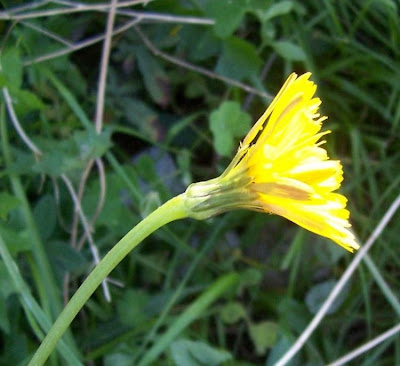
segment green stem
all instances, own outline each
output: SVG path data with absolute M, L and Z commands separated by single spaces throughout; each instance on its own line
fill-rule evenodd
M 235 286 L 239 283 L 240 279 L 239 275 L 236 273 L 230 273 L 220 277 L 213 283 L 197 298 L 187 307 L 183 313 L 179 315 L 173 323 L 168 329 L 147 352 L 143 358 L 138 364 L 138 366 L 146 366 L 154 362 L 157 358 L 182 332 L 186 328 L 194 321 L 200 317 L 210 305 L 220 297 L 228 290 Z
M 180 195 L 173 198 L 157 209 L 144 219 L 123 237 L 108 253 L 94 269 L 73 296 L 54 324 L 31 360 L 28 366 L 36 366 L 43 365 L 55 347 L 57 343 L 80 310 L 99 285 L 120 262 L 143 240 L 149 235 L 162 226 L 172 221 L 187 217 L 187 212 L 184 205 L 184 196 Z
M 51 327 L 52 321 L 36 301 L 32 295 L 28 286 L 25 282 L 20 272 L 16 263 L 11 255 L 0 233 L 0 255 L 11 279 L 12 279 L 16 293 L 20 296 L 20 301 L 32 330 L 38 339 L 44 339 L 43 330 L 48 331 Z M 60 341 L 59 350 L 62 355 L 69 365 L 82 366 L 82 365 L 74 349 L 73 349 L 63 341 Z
M 32 252 L 34 261 L 30 261 L 32 269 L 33 276 L 35 280 L 41 301 L 41 304 L 44 310 L 51 319 L 54 319 L 56 314 L 62 310 L 62 304 L 59 300 L 57 288 L 52 270 L 32 213 L 24 188 L 18 175 L 10 173 L 9 177 L 14 195 L 18 198 L 21 203 L 21 208 L 32 245 Z M 2 104 L 0 114 L 0 131 L 1 141 L 4 159 L 7 169 L 12 163 L 12 156 L 8 138 L 8 134 L 4 112 L 4 107 Z M 37 267 L 37 272 L 34 268 L 35 264 Z

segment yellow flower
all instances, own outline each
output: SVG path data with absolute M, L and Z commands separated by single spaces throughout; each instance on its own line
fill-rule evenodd
M 344 196 L 333 192 L 339 188 L 343 178 L 342 166 L 339 160 L 330 160 L 325 149 L 320 146 L 326 141 L 319 141 L 321 137 L 331 131 L 320 132 L 322 123 L 326 118 L 318 115 L 318 109 L 321 102 L 319 98 L 314 97 L 316 86 L 309 78 L 311 74 L 307 73 L 298 77 L 293 73 L 289 77 L 269 107 L 256 123 L 245 138 L 232 162 L 220 177 L 204 182 L 195 183 L 189 186 L 185 194 L 190 217 L 203 219 L 231 209 L 243 208 L 277 214 L 286 218 L 310 231 L 331 239 L 346 249 L 352 252 L 359 247 L 349 229 L 349 211 L 345 209 L 347 200 Z

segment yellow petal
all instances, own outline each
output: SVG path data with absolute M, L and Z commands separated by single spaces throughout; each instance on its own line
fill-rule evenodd
M 314 96 L 317 87 L 309 78 L 311 73 L 299 76 L 291 74 L 269 107 L 256 123 L 245 138 L 232 162 L 221 176 L 210 181 L 193 184 L 188 188 L 187 195 L 193 201 L 188 206 L 194 206 L 192 217 L 205 218 L 235 208 L 244 208 L 277 214 L 286 218 L 308 230 L 331 239 L 348 250 L 353 251 L 359 247 L 349 229 L 349 212 L 346 208 L 347 199 L 343 196 L 332 192 L 340 187 L 343 177 L 342 164 L 337 160 L 330 160 L 320 138 L 331 131 L 320 132 L 321 127 L 326 118 L 317 112 L 322 100 Z

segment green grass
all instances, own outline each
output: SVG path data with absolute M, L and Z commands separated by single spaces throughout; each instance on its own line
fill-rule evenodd
M 95 264 L 87 240 L 81 240 L 84 230 L 62 176 L 67 177 L 81 196 L 82 208 L 94 231 L 90 234 L 102 257 L 129 229 L 160 204 L 184 190 L 190 182 L 209 179 L 221 173 L 233 156 L 216 154 L 222 149 L 210 126 L 210 115 L 226 100 L 245 107 L 254 122 L 291 72 L 312 71 L 322 103 L 322 113 L 330 116 L 323 128 L 332 130 L 326 146 L 331 157 L 342 160 L 345 179 L 341 190 L 348 198 L 354 232 L 363 244 L 399 194 L 400 170 L 400 26 L 398 1 L 261 1 L 179 1 L 155 0 L 146 5 L 119 9 L 114 25 L 117 29 L 130 19 L 122 13 L 129 9 L 144 13 L 139 32 L 132 27 L 114 36 L 108 68 L 101 136 L 94 133 L 102 45 L 101 41 L 37 63 L 38 58 L 70 46 L 57 40 L 54 35 L 77 45 L 84 40 L 105 34 L 108 11 L 93 10 L 63 15 L 57 3 L 34 7 L 29 1 L 1 1 L 11 20 L 1 13 L 0 140 L 0 334 L 1 340 L 0 365 L 25 365 L 62 308 Z M 113 271 L 108 285 L 113 301 L 107 302 L 100 287 L 79 315 L 47 364 L 56 365 L 88 363 L 103 365 L 153 364 L 158 365 L 191 365 L 212 364 L 199 356 L 206 353 L 218 365 L 273 365 L 297 338 L 314 316 L 312 311 L 322 300 L 311 296 L 313 290 L 338 280 L 354 256 L 276 216 L 236 211 L 200 223 L 190 220 L 172 223 L 152 235 Z M 396 217 L 384 229 L 339 298 L 342 304 L 324 319 L 291 364 L 326 365 L 399 323 L 400 307 L 397 290 L 400 265 L 398 243 L 400 224 Z M 394 336 L 351 362 L 358 365 L 400 365 L 400 343 Z M 9 92 L 18 122 L 28 139 L 44 154 L 35 156 L 10 116 L 3 87 Z M 213 291 L 231 272 L 239 275 L 238 283 L 227 291 Z M 223 140 L 236 146 L 243 137 L 229 130 Z M 10 12 L 15 5 L 27 5 L 25 12 Z M 82 178 L 84 170 L 93 162 L 87 178 Z M 106 180 L 104 200 L 102 194 L 102 178 Z M 21 13 L 33 15 L 28 19 L 20 19 Z M 40 17 L 40 12 L 51 10 L 51 14 Z

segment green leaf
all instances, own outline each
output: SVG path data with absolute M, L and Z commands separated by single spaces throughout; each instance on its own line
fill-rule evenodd
M 7 314 L 6 302 L 2 299 L 1 298 L 0 305 L 0 328 L 4 333 L 9 334 L 10 332 L 10 323 Z
M 118 301 L 117 308 L 118 316 L 121 323 L 122 324 L 134 327 L 142 323 L 148 319 L 148 316 L 145 310 L 149 302 L 149 295 L 143 291 L 139 290 L 134 290 L 130 289 L 125 291 L 123 297 Z
M 13 293 L 15 293 L 15 289 L 11 278 L 8 273 L 7 269 L 3 262 L 0 262 L 0 329 L 7 334 L 10 332 L 10 323 L 7 312 L 6 299 Z
M 305 299 L 306 304 L 310 312 L 313 314 L 317 313 L 320 308 L 333 289 L 337 282 L 333 280 L 327 280 L 329 281 L 322 282 L 312 287 L 308 292 Z M 346 286 L 336 298 L 332 304 L 326 314 L 331 314 L 336 312 L 345 300 L 348 294 L 348 286 Z
M 42 173 L 52 176 L 58 176 L 71 170 L 82 168 L 85 163 L 80 157 L 77 144 L 72 137 L 64 140 L 59 140 L 48 138 L 36 138 L 37 145 L 42 149 L 43 153 L 39 161 L 33 164 L 33 170 Z
M 10 252 L 14 255 L 22 251 L 26 251 L 30 250 L 32 246 L 31 239 L 27 230 L 15 230 L 12 226 L 2 222 L 0 222 L 0 233 L 6 243 L 8 248 Z
M 197 38 L 192 38 L 191 41 L 192 42 L 189 48 L 189 57 L 194 61 L 203 61 L 211 57 L 216 55 L 220 52 L 221 48 L 221 41 L 210 31 L 201 31 Z M 196 39 L 196 42 L 193 43 L 193 39 Z
M 227 351 L 214 348 L 203 342 L 199 341 L 192 341 L 185 339 L 181 339 L 172 343 L 170 348 L 171 354 L 176 366 L 217 366 L 227 361 L 232 359 L 232 355 Z
M 232 37 L 224 42 L 223 50 L 221 55 L 218 60 L 216 68 L 216 72 L 224 76 L 237 80 L 249 79 L 254 78 L 258 78 L 262 61 L 258 55 L 254 46 L 250 43 L 242 39 L 236 37 Z
M 239 277 L 237 273 L 229 273 L 219 278 L 215 281 L 183 311 L 169 327 L 167 331 L 159 337 L 152 347 L 147 352 L 138 365 L 143 366 L 148 365 L 155 361 L 160 354 L 165 351 L 176 338 L 194 321 L 202 315 L 211 304 L 219 298 L 223 296 L 225 292 L 237 286 L 239 281 Z
M 242 305 L 238 302 L 229 302 L 221 308 L 220 313 L 221 318 L 224 323 L 229 324 L 233 324 L 237 322 L 242 319 L 246 319 L 246 311 Z
M 271 5 L 267 10 L 262 13 L 262 21 L 266 21 L 278 16 L 284 15 L 290 12 L 294 7 L 294 1 L 285 0 Z
M 15 332 L 14 333 L 12 328 L 11 337 L 4 337 L 3 346 L 4 353 L 2 354 L 1 361 L 1 365 L 14 365 L 19 366 L 28 364 L 29 349 L 28 345 L 27 336 L 22 330 Z
M 111 145 L 111 131 L 106 129 L 99 134 L 93 131 L 76 131 L 71 138 L 60 141 L 47 138 L 38 139 L 39 145 L 44 153 L 39 161 L 33 165 L 33 169 L 38 172 L 47 174 L 53 176 L 57 176 L 78 169 L 83 169 L 86 163 L 90 159 L 94 159 L 100 157 L 110 149 Z
M 50 242 L 47 248 L 51 251 L 51 258 L 57 269 L 64 271 L 72 272 L 80 274 L 87 268 L 88 263 L 83 254 L 76 249 L 71 247 L 67 242 L 57 240 Z
M 250 337 L 255 347 L 257 355 L 261 356 L 265 354 L 268 348 L 272 347 L 276 342 L 277 338 L 277 334 L 279 329 L 278 325 L 274 322 L 268 321 L 264 321 L 256 324 L 250 324 L 249 329 Z
M 276 343 L 273 347 L 268 354 L 268 356 L 267 361 L 265 365 L 268 366 L 275 366 L 280 358 L 284 356 L 286 352 L 287 352 L 294 342 L 296 338 L 285 335 L 281 335 Z M 293 358 L 292 362 L 288 363 L 288 365 L 300 365 L 298 361 L 299 356 L 297 355 Z
M 237 145 L 237 138 L 243 137 L 250 128 L 251 120 L 250 116 L 245 112 L 241 111 L 240 106 L 237 102 L 227 101 L 222 104 L 218 109 L 213 111 L 210 116 L 210 128 L 213 134 L 215 150 L 222 156 L 231 156 L 235 146 Z
M 116 352 L 118 353 L 113 353 L 105 355 L 104 360 L 104 366 L 132 366 L 132 354 L 125 353 L 121 352 Z
M 26 174 L 31 173 L 33 169 L 32 169 L 36 163 L 34 156 L 30 151 L 27 151 L 16 149 L 14 151 L 14 159 L 5 171 L 5 172 L 18 175 L 21 174 Z
M 67 171 L 72 168 L 78 169 L 81 165 L 79 162 L 74 162 L 77 164 L 73 164 L 73 160 L 68 159 L 61 151 L 54 151 L 44 154 L 38 162 L 33 165 L 33 170 L 37 172 L 46 174 L 52 176 L 59 176 Z
M 308 310 L 306 306 L 302 300 L 302 302 L 296 301 L 293 299 L 289 298 L 284 300 L 279 303 L 279 307 L 280 321 L 282 321 L 286 324 L 290 324 L 290 329 L 295 333 L 301 332 L 307 325 L 310 320 L 310 315 Z
M 144 218 L 157 209 L 162 203 L 159 192 L 155 191 L 151 191 L 145 195 L 144 199 L 140 202 L 139 211 L 142 217 Z
M 144 48 L 140 47 L 137 51 L 136 56 L 138 61 L 138 65 L 144 79 L 145 85 L 148 91 L 155 102 L 163 106 L 167 106 L 171 98 L 170 85 L 170 81 L 161 66 L 157 59 Z
M 0 58 L 0 86 L 5 86 L 10 88 L 14 90 L 18 90 L 22 84 L 23 66 L 18 48 L 15 47 L 2 52 Z
M 271 22 L 265 22 L 262 24 L 261 31 L 262 39 L 268 44 L 270 44 L 273 39 L 275 38 L 276 34 L 276 29 L 275 24 L 274 24 Z
M 241 273 L 241 284 L 246 287 L 255 286 L 259 286 L 261 281 L 262 281 L 263 276 L 260 270 L 251 267 L 246 269 Z
M 12 93 L 12 97 L 17 115 L 22 115 L 28 112 L 35 110 L 42 110 L 46 108 L 45 104 L 34 94 L 32 92 L 25 90 L 18 90 Z
M 127 117 L 128 121 L 129 122 L 139 129 L 138 130 L 153 141 L 157 141 L 160 135 L 159 131 L 158 114 L 151 108 L 145 103 L 138 99 L 130 98 L 124 98 L 122 101 L 122 108 L 124 109 L 124 113 Z
M 0 296 L 2 300 L 0 302 L 3 302 L 3 300 L 8 298 L 11 294 L 15 292 L 14 283 L 13 285 L 12 280 L 9 275 L 6 267 L 4 263 L 0 261 Z
M 0 208 L 0 218 L 4 220 L 8 219 L 7 218 L 8 213 L 20 204 L 20 201 L 14 196 L 4 192 L 0 193 L 0 203 L 1 201 Z
M 114 233 L 114 235 L 121 235 L 130 230 L 135 219 L 135 216 L 132 212 L 132 202 L 127 190 L 126 185 L 119 175 L 108 173 L 107 176 L 107 193 L 103 207 L 103 208 L 96 222 L 96 226 L 100 227 L 101 226 Z M 84 212 L 90 217 L 95 212 L 98 202 L 100 191 L 99 180 L 93 180 L 86 188 L 83 203 Z M 132 184 L 137 184 L 134 180 L 133 176 L 129 171 L 137 171 L 131 164 L 127 164 L 124 168 L 124 171 L 128 174 Z
M 306 59 L 306 55 L 302 49 L 298 46 L 288 41 L 277 41 L 272 44 L 272 45 L 276 52 L 284 58 L 290 61 L 305 61 Z
M 219 1 L 212 0 L 208 0 L 205 5 L 206 16 L 215 19 L 214 31 L 217 36 L 221 38 L 226 38 L 230 36 L 237 29 L 240 24 L 247 9 L 247 0 L 217 0 Z
M 48 194 L 42 196 L 38 203 L 36 205 L 34 209 L 34 216 L 41 236 L 43 240 L 47 239 L 51 236 L 55 229 L 56 225 L 57 212 L 56 211 L 56 205 L 53 196 Z
M 109 150 L 112 145 L 111 142 L 111 132 L 109 129 L 105 129 L 100 133 L 96 133 L 92 131 L 78 131 L 74 133 L 74 141 L 76 142 L 79 153 L 79 158 L 82 160 L 86 160 L 98 158 L 105 154 Z

